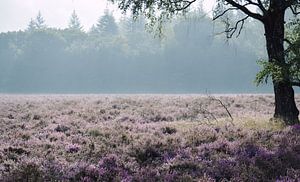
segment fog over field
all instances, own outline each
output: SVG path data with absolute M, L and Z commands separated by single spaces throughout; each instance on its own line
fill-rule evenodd
M 219 21 L 212 22 L 210 17 L 209 4 L 204 5 L 202 9 L 195 9 L 184 17 L 178 17 L 165 23 L 162 37 L 158 38 L 156 33 L 147 31 L 147 20 L 141 16 L 135 22 L 129 14 L 123 15 L 112 5 L 103 1 L 95 2 L 95 6 L 88 11 L 89 6 L 93 6 L 93 2 L 85 3 L 78 1 L 64 1 L 59 8 L 55 9 L 52 1 L 48 1 L 36 3 L 32 2 L 30 7 L 19 5 L 13 0 L 6 4 L 11 10 L 13 7 L 26 9 L 20 13 L 28 18 L 22 20 L 27 26 L 20 26 L 20 30 L 12 25 L 21 24 L 14 20 L 17 16 L 11 11 L 7 13 L 8 19 L 0 20 L 11 28 L 3 29 L 0 35 L 0 92 L 5 93 L 208 93 L 252 93 L 271 92 L 271 87 L 267 86 L 256 87 L 254 83 L 255 75 L 260 69 L 256 62 L 265 57 L 265 45 L 262 27 L 256 22 L 250 20 L 239 38 L 226 39 L 224 34 L 218 34 L 224 30 L 224 25 Z M 89 24 L 86 19 L 94 21 Z M 11 18 L 13 22 L 7 21 Z
M 299 119 L 300 95 L 300 0 L 87 0 L 0 0 L 0 182 L 189 182 L 293 182 L 300 181 L 300 123 Z

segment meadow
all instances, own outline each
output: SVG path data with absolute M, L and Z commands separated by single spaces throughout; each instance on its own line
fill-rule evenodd
M 0 99 L 0 181 L 82 181 L 86 182 L 99 181 L 120 181 L 124 182 L 139 181 L 153 182 L 158 181 L 196 181 L 200 182 L 227 181 L 300 181 L 300 125 L 286 126 L 280 121 L 270 120 L 274 109 L 274 95 L 134 95 L 9 95 L 1 94 Z M 299 108 L 300 104 L 300 95 L 296 95 L 296 100 Z

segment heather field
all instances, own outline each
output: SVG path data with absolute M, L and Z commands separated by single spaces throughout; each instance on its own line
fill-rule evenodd
M 196 181 L 200 182 L 227 181 L 300 181 L 300 125 L 284 126 L 280 121 L 269 121 L 274 109 L 273 96 L 268 95 L 119 95 L 0 95 L 0 181 L 82 181 L 86 182 L 99 181 L 127 182 L 134 181 Z M 299 107 L 300 101 L 300 95 L 296 95 L 296 100 Z

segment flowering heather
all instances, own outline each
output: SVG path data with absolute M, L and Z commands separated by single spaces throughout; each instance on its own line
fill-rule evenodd
M 0 181 L 81 181 L 85 182 L 104 181 L 134 182 L 139 181 L 197 181 L 201 182 L 226 181 L 300 181 L 300 125 L 285 126 L 278 121 L 270 121 L 274 105 L 272 95 L 216 95 L 233 115 L 233 122 L 224 107 L 218 102 L 206 96 L 200 95 L 0 95 Z M 300 104 L 300 97 L 296 96 L 296 102 Z

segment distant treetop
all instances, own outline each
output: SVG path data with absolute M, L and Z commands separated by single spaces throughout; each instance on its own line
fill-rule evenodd
M 98 21 L 96 25 L 92 27 L 91 32 L 95 33 L 99 33 L 105 35 L 114 35 L 118 34 L 118 26 L 113 15 L 110 13 L 108 9 L 106 9 L 104 15 L 99 18 Z
M 78 15 L 77 15 L 75 10 L 74 9 L 70 18 L 68 28 L 72 30 L 75 30 L 82 31 L 83 28 L 80 22 Z
M 37 30 L 41 30 L 47 28 L 47 24 L 46 26 L 45 21 L 43 17 L 42 16 L 41 12 L 39 10 L 38 14 L 35 19 L 31 19 L 30 21 L 27 29 L 30 31 Z

